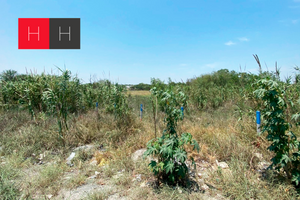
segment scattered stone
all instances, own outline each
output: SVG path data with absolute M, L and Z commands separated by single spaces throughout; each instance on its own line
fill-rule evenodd
M 97 175 L 92 175 L 92 176 L 87 179 L 96 179 L 97 177 Z
M 67 160 L 66 164 L 70 166 L 70 167 L 74 166 L 71 162 L 72 160 L 75 156 L 76 155 L 75 152 L 70 153 L 72 154 L 67 158 Z
M 208 188 L 210 187 L 205 184 L 204 184 L 201 186 L 201 190 L 205 190 L 203 191 L 210 189 Z
M 202 178 L 203 174 L 202 173 L 198 173 L 198 177 L 201 178 Z
M 143 158 L 143 155 L 145 151 L 146 153 L 146 149 L 139 149 L 141 150 L 137 150 L 137 151 L 133 153 L 131 157 L 134 162 L 135 162 Z
M 43 160 L 44 156 L 44 154 L 40 154 L 38 160 Z
M 124 175 L 120 172 L 116 172 L 118 173 L 111 178 L 117 179 L 121 177 L 122 176 Z
M 228 164 L 225 162 L 218 162 L 218 160 L 216 160 L 216 162 L 217 166 L 223 169 L 225 169 L 229 168 Z
M 50 194 L 51 195 L 46 195 L 47 198 L 50 199 L 54 196 Z
M 100 172 L 96 171 L 95 170 L 95 174 L 96 176 L 100 174 Z
M 136 181 L 141 182 L 142 178 L 141 180 L 141 174 L 137 174 L 136 176 L 135 174 L 135 178 L 131 181 Z
M 262 170 L 266 170 L 271 164 L 270 162 L 261 161 L 263 162 L 259 162 L 257 166 L 258 171 Z
M 258 158 L 261 162 L 263 159 L 263 157 L 261 153 L 254 153 L 254 157 Z
M 96 166 L 97 165 L 97 161 L 95 157 L 91 159 L 93 160 L 90 161 L 90 165 Z
M 145 181 L 141 183 L 140 186 L 141 187 L 146 187 L 147 186 L 146 181 Z

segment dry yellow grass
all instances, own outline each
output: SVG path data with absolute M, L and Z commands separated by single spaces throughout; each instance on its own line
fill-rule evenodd
M 57 155 L 49 154 L 43 165 L 31 164 L 33 158 L 32 153 L 38 154 L 46 150 L 41 148 L 37 149 L 32 144 L 44 146 L 51 142 L 52 146 L 56 145 L 54 137 L 45 137 L 49 134 L 42 129 L 54 129 L 55 123 L 47 122 L 47 126 L 35 125 L 28 126 L 26 120 L 21 127 L 16 131 L 8 129 L 4 134 L 12 134 L 3 139 L 7 145 L 6 149 L 16 150 L 20 141 L 29 145 L 22 146 L 13 154 L 5 154 L 6 163 L 1 166 L 0 173 L 15 173 L 7 170 L 13 168 L 13 169 L 25 171 L 28 176 L 17 176 L 14 181 L 21 184 L 17 191 L 29 198 L 36 198 L 50 194 L 53 195 L 53 199 L 59 199 L 60 191 L 68 191 L 85 183 L 96 182 L 100 184 L 109 184 L 118 189 L 119 193 L 131 199 L 171 199 L 200 199 L 202 194 L 198 192 L 189 193 L 184 190 L 179 191 L 168 187 L 162 187 L 158 193 L 151 187 L 140 187 L 141 183 L 151 182 L 155 177 L 148 167 L 149 162 L 145 159 L 134 163 L 131 157 L 135 151 L 146 147 L 147 142 L 155 137 L 153 120 L 151 110 L 146 115 L 141 122 L 136 115 L 136 120 L 130 129 L 123 131 L 118 128 L 112 114 L 99 112 L 99 119 L 93 110 L 76 117 L 69 122 L 69 131 L 66 138 L 68 149 L 58 146 L 53 147 L 53 152 L 62 152 Z M 192 146 L 186 146 L 188 157 L 192 156 L 197 164 L 197 170 L 201 161 L 205 161 L 212 165 L 216 164 L 216 160 L 228 163 L 231 176 L 220 170 L 209 174 L 209 178 L 202 179 L 220 189 L 220 194 L 233 199 L 296 199 L 297 194 L 293 186 L 285 182 L 273 183 L 273 178 L 262 179 L 259 173 L 251 167 L 253 153 L 261 153 L 267 162 L 272 156 L 267 150 L 268 145 L 266 141 L 257 138 L 255 120 L 246 115 L 239 121 L 230 109 L 226 107 L 210 112 L 197 112 L 186 114 L 184 120 L 179 122 L 177 129 L 178 133 L 190 132 L 200 145 L 200 152 L 193 151 Z M 92 159 L 81 159 L 80 155 L 75 159 L 73 168 L 69 168 L 64 161 L 70 154 L 69 148 L 89 143 L 96 145 L 103 144 L 107 151 L 102 152 L 96 151 Z M 166 125 L 163 121 L 164 114 L 158 112 L 157 136 L 160 137 Z M 17 118 L 13 120 L 7 121 L 8 127 L 12 127 L 23 121 Z M 108 192 L 89 199 L 103 199 L 112 194 Z M 142 178 L 142 182 L 132 181 L 139 174 Z M 95 179 L 87 178 L 93 176 L 96 171 L 101 173 Z M 140 95 L 148 91 L 128 91 Z M 46 133 L 38 140 L 32 140 L 44 132 Z M 261 143 L 259 147 L 252 145 L 256 140 Z M 97 160 L 97 166 L 89 165 L 93 160 Z M 137 103 L 140 98 L 131 98 Z M 24 165 L 24 156 L 29 157 Z M 124 174 L 117 179 L 112 177 Z M 29 116 L 26 111 L 24 118 Z M 8 176 L 5 180 L 11 180 Z M 18 141 L 17 145 L 13 141 Z M 133 190 L 128 190 L 129 186 Z
M 137 91 L 133 90 L 134 91 L 127 91 L 128 96 L 130 94 L 133 96 L 150 96 L 151 92 L 146 90 L 135 90 Z

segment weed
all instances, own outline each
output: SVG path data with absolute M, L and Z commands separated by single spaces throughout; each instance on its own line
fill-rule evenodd
M 160 106 L 166 115 L 164 120 L 166 124 L 166 128 L 163 133 L 162 137 L 149 141 L 147 145 L 147 150 L 144 155 L 146 156 L 153 155 L 158 156 L 158 162 L 153 160 L 149 165 L 152 170 L 159 180 L 169 181 L 170 183 L 175 184 L 177 183 L 184 184 L 185 182 L 188 169 L 185 162 L 187 159 L 187 153 L 184 147 L 184 145 L 188 144 L 192 145 L 199 151 L 198 143 L 194 140 L 192 140 L 192 135 L 189 133 L 184 133 L 179 136 L 176 131 L 177 123 L 182 115 L 181 116 L 180 106 L 186 105 L 186 97 L 184 93 L 180 92 L 176 94 L 171 91 L 156 91 L 155 87 L 151 89 L 153 94 L 158 96 Z M 191 158 L 194 166 L 195 164 L 193 158 Z

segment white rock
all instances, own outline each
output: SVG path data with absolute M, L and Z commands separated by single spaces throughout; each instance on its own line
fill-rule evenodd
M 51 195 L 46 195 L 47 198 L 50 199 L 54 196 L 50 194 Z
M 96 176 L 100 174 L 100 172 L 96 171 L 95 170 L 95 174 Z
M 263 160 L 263 157 L 261 153 L 254 153 L 254 156 L 258 158 L 260 161 Z
M 218 162 L 216 159 L 217 166 L 223 169 L 225 169 L 229 168 L 228 164 L 225 162 Z
M 72 152 L 70 156 L 67 158 L 67 162 L 66 163 L 71 166 L 72 165 L 71 162 L 72 160 L 75 156 L 76 155 L 75 152 Z
M 204 183 L 201 187 L 201 190 L 208 190 L 210 188 L 205 184 Z
M 141 187 L 146 187 L 147 186 L 145 181 L 141 183 L 140 186 Z
M 141 174 L 137 174 L 133 180 L 134 181 L 138 181 L 139 183 L 142 179 L 141 178 Z
M 146 150 L 147 149 L 139 149 L 141 150 L 137 150 L 137 151 L 133 153 L 131 157 L 134 162 L 138 161 L 138 160 L 143 158 L 143 155 Z
M 260 170 L 264 170 L 268 168 L 271 164 L 270 162 L 266 162 L 262 161 L 264 162 L 259 162 L 257 166 L 258 169 Z
M 44 154 L 40 154 L 38 159 L 41 160 L 44 158 Z

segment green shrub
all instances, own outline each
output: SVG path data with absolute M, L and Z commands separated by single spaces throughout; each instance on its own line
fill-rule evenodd
M 188 172 L 188 168 L 185 161 L 187 160 L 187 153 L 184 147 L 187 144 L 193 145 L 199 152 L 199 146 L 197 142 L 192 139 L 192 135 L 189 133 L 184 133 L 179 135 L 176 130 L 178 121 L 184 117 L 181 114 L 180 106 L 186 106 L 186 97 L 184 93 L 180 91 L 176 93 L 172 91 L 168 90 L 164 92 L 163 90 L 157 91 L 155 87 L 151 89 L 153 95 L 157 96 L 161 109 L 165 114 L 164 122 L 166 123 L 166 128 L 164 131 L 162 136 L 154 139 L 148 142 L 147 146 L 147 150 L 144 154 L 144 156 L 148 156 L 153 155 L 158 157 L 158 161 L 152 161 L 149 165 L 152 170 L 159 180 L 166 181 L 172 184 L 185 184 Z M 191 159 L 195 168 L 195 164 L 192 157 Z
M 295 134 L 290 130 L 292 124 L 288 122 L 290 113 L 287 113 L 288 102 L 293 105 L 292 99 L 287 98 L 287 92 L 290 86 L 290 85 L 284 83 L 279 81 L 273 80 L 269 78 L 264 79 L 260 80 L 255 84 L 258 89 L 254 92 L 257 97 L 263 100 L 263 104 L 264 108 L 262 111 L 263 123 L 263 128 L 262 132 L 268 132 L 267 138 L 269 142 L 270 140 L 272 143 L 268 148 L 268 150 L 272 151 L 276 154 L 272 159 L 272 163 L 269 168 L 275 167 L 276 170 L 280 171 L 280 168 L 284 170 L 288 178 L 290 179 L 298 185 L 300 182 L 300 145 Z

